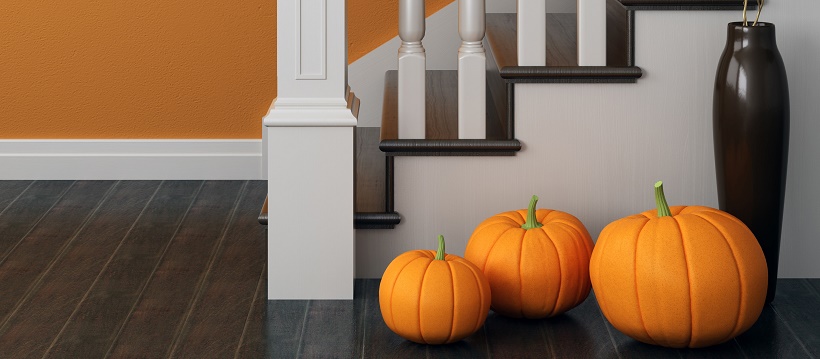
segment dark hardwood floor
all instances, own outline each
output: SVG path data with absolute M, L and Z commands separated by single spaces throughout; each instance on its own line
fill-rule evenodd
M 425 346 L 408 342 L 393 334 L 382 321 L 378 304 L 378 280 L 356 280 L 354 301 L 266 301 L 266 230 L 256 220 L 266 193 L 263 181 L 0 181 L 0 358 L 296 358 L 772 358 L 820 358 L 820 279 L 780 279 L 774 304 L 766 307 L 758 322 L 748 332 L 723 345 L 700 350 L 672 350 L 641 344 L 619 333 L 604 320 L 593 296 L 567 314 L 547 320 L 513 320 L 491 313 L 481 331 L 463 341 L 445 346 Z

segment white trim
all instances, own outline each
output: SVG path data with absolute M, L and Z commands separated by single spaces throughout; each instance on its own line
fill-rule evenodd
M 299 0 L 295 7 L 295 44 L 299 50 L 294 51 L 295 59 L 295 66 L 296 70 L 295 79 L 300 80 L 327 80 L 327 38 L 326 34 L 327 18 L 327 11 L 326 0 Z M 317 71 L 307 72 L 303 68 L 303 59 L 319 60 L 318 69 L 310 69 Z M 314 1 L 319 8 L 319 11 L 302 13 L 301 8 L 305 6 L 307 1 Z M 312 19 L 309 17 L 319 17 L 319 19 Z
M 0 140 L 0 180 L 185 180 L 194 179 L 229 180 L 262 179 L 262 140 L 247 139 L 163 140 L 150 139 L 106 140 L 91 139 L 71 140 L 34 139 L 30 140 Z

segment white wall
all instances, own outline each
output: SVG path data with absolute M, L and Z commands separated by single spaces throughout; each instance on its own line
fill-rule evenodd
M 516 157 L 396 157 L 396 210 L 403 215 L 402 223 L 393 230 L 360 230 L 357 234 L 357 276 L 379 277 L 388 263 L 397 255 L 410 249 L 434 248 L 437 233 L 446 235 L 449 253 L 462 254 L 470 233 L 480 221 L 500 211 L 524 208 L 531 194 L 541 196 L 540 206 L 564 210 L 582 219 L 595 239 L 607 222 L 654 207 L 652 184 L 662 178 L 670 204 L 699 204 L 717 207 L 711 123 L 712 94 L 717 61 L 724 47 L 726 23 L 740 18 L 739 11 L 683 12 L 646 11 L 636 13 L 636 64 L 644 69 L 644 77 L 635 84 L 546 84 L 518 85 L 516 133 L 525 146 Z M 820 111 L 820 68 L 815 65 L 820 55 L 820 26 L 810 18 L 820 10 L 820 2 L 809 0 L 772 0 L 764 9 L 762 19 L 777 24 L 779 46 L 789 75 L 791 103 L 791 143 L 780 273 L 781 277 L 820 277 L 820 242 L 815 239 L 820 230 L 820 190 L 812 186 L 820 181 L 820 142 L 820 122 L 815 118 Z

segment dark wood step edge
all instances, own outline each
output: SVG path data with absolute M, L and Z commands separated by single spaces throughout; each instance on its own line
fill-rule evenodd
M 635 83 L 642 75 L 642 70 L 638 67 L 632 66 L 622 67 L 600 66 L 558 67 L 524 66 L 511 66 L 500 69 L 500 76 L 509 82 L 516 83 Z
M 628 10 L 664 10 L 668 11 L 677 10 L 702 10 L 706 11 L 713 10 L 743 10 L 743 0 L 690 0 L 686 1 L 676 0 L 619 0 Z M 749 9 L 756 9 L 756 3 L 753 5 L 751 0 L 749 3 Z
M 380 142 L 379 148 L 389 156 L 512 156 L 521 149 L 521 144 L 517 139 L 507 140 L 462 139 L 442 140 L 404 139 L 385 139 Z

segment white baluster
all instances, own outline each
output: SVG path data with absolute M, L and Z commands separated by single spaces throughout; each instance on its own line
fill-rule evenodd
M 458 55 L 458 121 L 459 139 L 486 139 L 486 100 L 485 96 L 486 92 L 486 61 L 485 50 L 482 43 L 485 33 L 485 0 L 459 0 L 459 34 L 462 40 Z
M 424 0 L 399 0 L 399 35 L 402 41 L 401 47 L 398 51 L 398 135 L 400 139 L 425 139 L 425 85 L 426 57 L 422 42 L 425 32 L 425 8 Z
M 546 66 L 546 0 L 517 0 L 517 57 L 519 66 Z
M 578 66 L 606 66 L 606 0 L 577 0 L 578 48 Z

